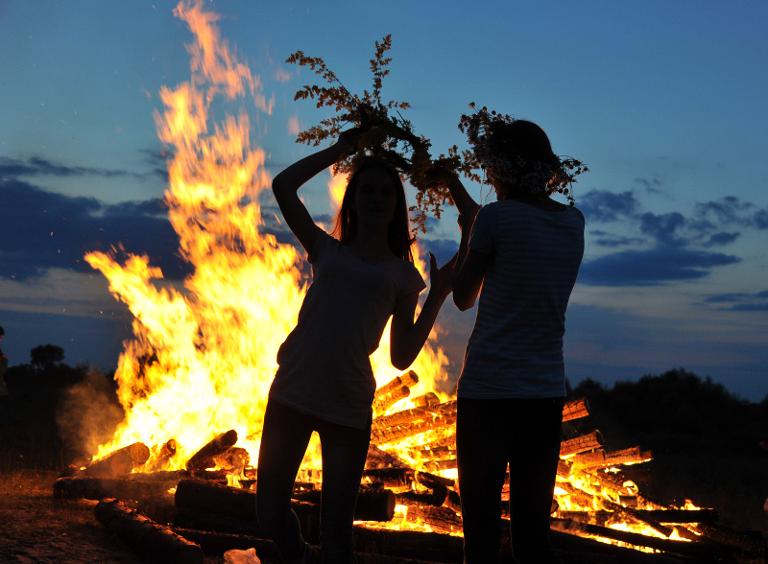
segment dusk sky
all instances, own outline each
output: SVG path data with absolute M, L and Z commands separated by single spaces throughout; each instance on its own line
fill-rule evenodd
M 263 93 L 275 101 L 272 116 L 253 110 L 253 142 L 266 150 L 271 175 L 312 149 L 294 142 L 296 124 L 304 128 L 329 115 L 307 102 L 293 102 L 293 92 L 316 77 L 283 62 L 294 49 L 322 57 L 353 92 L 370 86 L 368 63 L 375 40 L 392 33 L 392 74 L 384 80 L 384 98 L 410 101 L 406 115 L 439 152 L 465 141 L 456 126 L 469 101 L 539 123 L 549 135 L 556 153 L 580 158 L 591 168 L 574 187 L 576 202 L 587 218 L 586 255 L 567 315 L 566 372 L 572 384 L 588 377 L 607 383 L 681 367 L 710 377 L 743 398 L 759 401 L 768 394 L 768 171 L 768 73 L 767 4 L 762 2 L 668 1 L 618 2 L 271 2 L 231 0 L 205 4 L 220 15 L 220 32 L 263 82 Z M 172 280 L 184 278 L 175 235 L 165 217 L 161 199 L 166 186 L 163 149 L 157 138 L 152 113 L 160 109 L 159 87 L 187 81 L 189 29 L 171 13 L 176 2 L 1 0 L 0 15 L 0 322 L 7 334 L 1 346 L 13 365 L 27 361 L 31 347 L 47 342 L 64 346 L 67 362 L 114 368 L 123 340 L 131 335 L 129 313 L 109 295 L 106 280 L 82 261 L 84 252 L 122 243 L 127 250 L 148 255 Z M 460 367 L 474 312 L 461 313 L 449 303 L 438 318 L 454 376 Z M 451 210 L 420 239 L 444 261 L 458 246 L 455 213 Z M 325 174 L 306 188 L 306 202 L 317 217 L 329 214 Z M 494 200 L 488 188 L 467 185 L 483 204 Z

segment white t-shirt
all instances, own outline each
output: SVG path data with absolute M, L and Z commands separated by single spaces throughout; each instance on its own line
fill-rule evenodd
M 358 428 L 366 428 L 371 418 L 371 407 L 376 386 L 369 357 L 377 348 L 387 321 L 393 313 L 396 302 L 407 294 L 420 292 L 426 285 L 412 263 L 396 258 L 374 261 L 363 260 L 326 233 L 320 233 L 309 255 L 313 268 L 314 276 L 299 313 L 297 325 L 281 346 L 278 353 L 279 367 L 270 391 L 270 398 L 301 411 L 335 423 Z
M 464 367 L 458 385 L 458 397 L 476 399 L 517 398 L 552 398 L 565 396 L 565 382 L 562 346 L 566 307 L 577 276 L 584 249 L 584 217 L 578 209 L 570 206 L 560 210 L 546 210 L 513 200 L 503 200 L 486 205 L 478 212 L 470 237 L 469 249 L 491 255 L 480 294 L 476 321 L 467 348 Z

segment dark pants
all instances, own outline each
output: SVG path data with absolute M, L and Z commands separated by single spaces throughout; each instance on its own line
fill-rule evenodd
M 323 472 L 321 518 L 321 549 L 324 562 L 342 563 L 353 562 L 353 517 L 370 438 L 370 428 L 365 430 L 331 423 L 270 400 L 266 409 L 258 464 L 257 485 L 257 514 L 261 533 L 266 537 L 274 540 L 286 559 L 299 558 L 304 550 L 305 544 L 298 520 L 290 505 L 295 479 L 313 431 L 317 431 L 321 439 Z
M 500 544 L 500 526 L 501 492 L 508 464 L 510 469 L 510 503 L 512 548 L 518 561 L 524 564 L 557 562 L 549 543 L 550 512 L 559 453 L 563 399 L 510 399 L 476 400 L 459 398 L 458 402 L 456 442 L 464 534 L 464 551 L 466 564 L 486 564 L 498 561 Z

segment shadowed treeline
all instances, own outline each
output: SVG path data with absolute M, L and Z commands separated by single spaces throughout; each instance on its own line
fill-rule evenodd
M 30 353 L 30 362 L 10 367 L 4 375 L 8 395 L 0 398 L 0 471 L 23 469 L 61 469 L 69 462 L 79 459 L 91 452 L 98 444 L 111 436 L 115 426 L 123 414 L 116 397 L 116 386 L 111 376 L 96 371 L 85 365 L 69 366 L 64 361 L 64 349 L 51 344 L 34 347 Z

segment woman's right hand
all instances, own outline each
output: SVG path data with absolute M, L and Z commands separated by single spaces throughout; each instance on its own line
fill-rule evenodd
M 342 147 L 346 155 L 352 154 L 360 150 L 363 145 L 368 146 L 372 146 L 380 144 L 385 140 L 386 136 L 385 132 L 378 126 L 367 126 L 363 126 L 350 128 L 340 133 L 337 143 Z
M 452 290 L 452 283 L 457 256 L 455 255 L 446 263 L 439 268 L 435 257 L 430 251 L 429 255 L 430 259 L 430 293 L 434 293 L 442 299 L 448 296 Z

